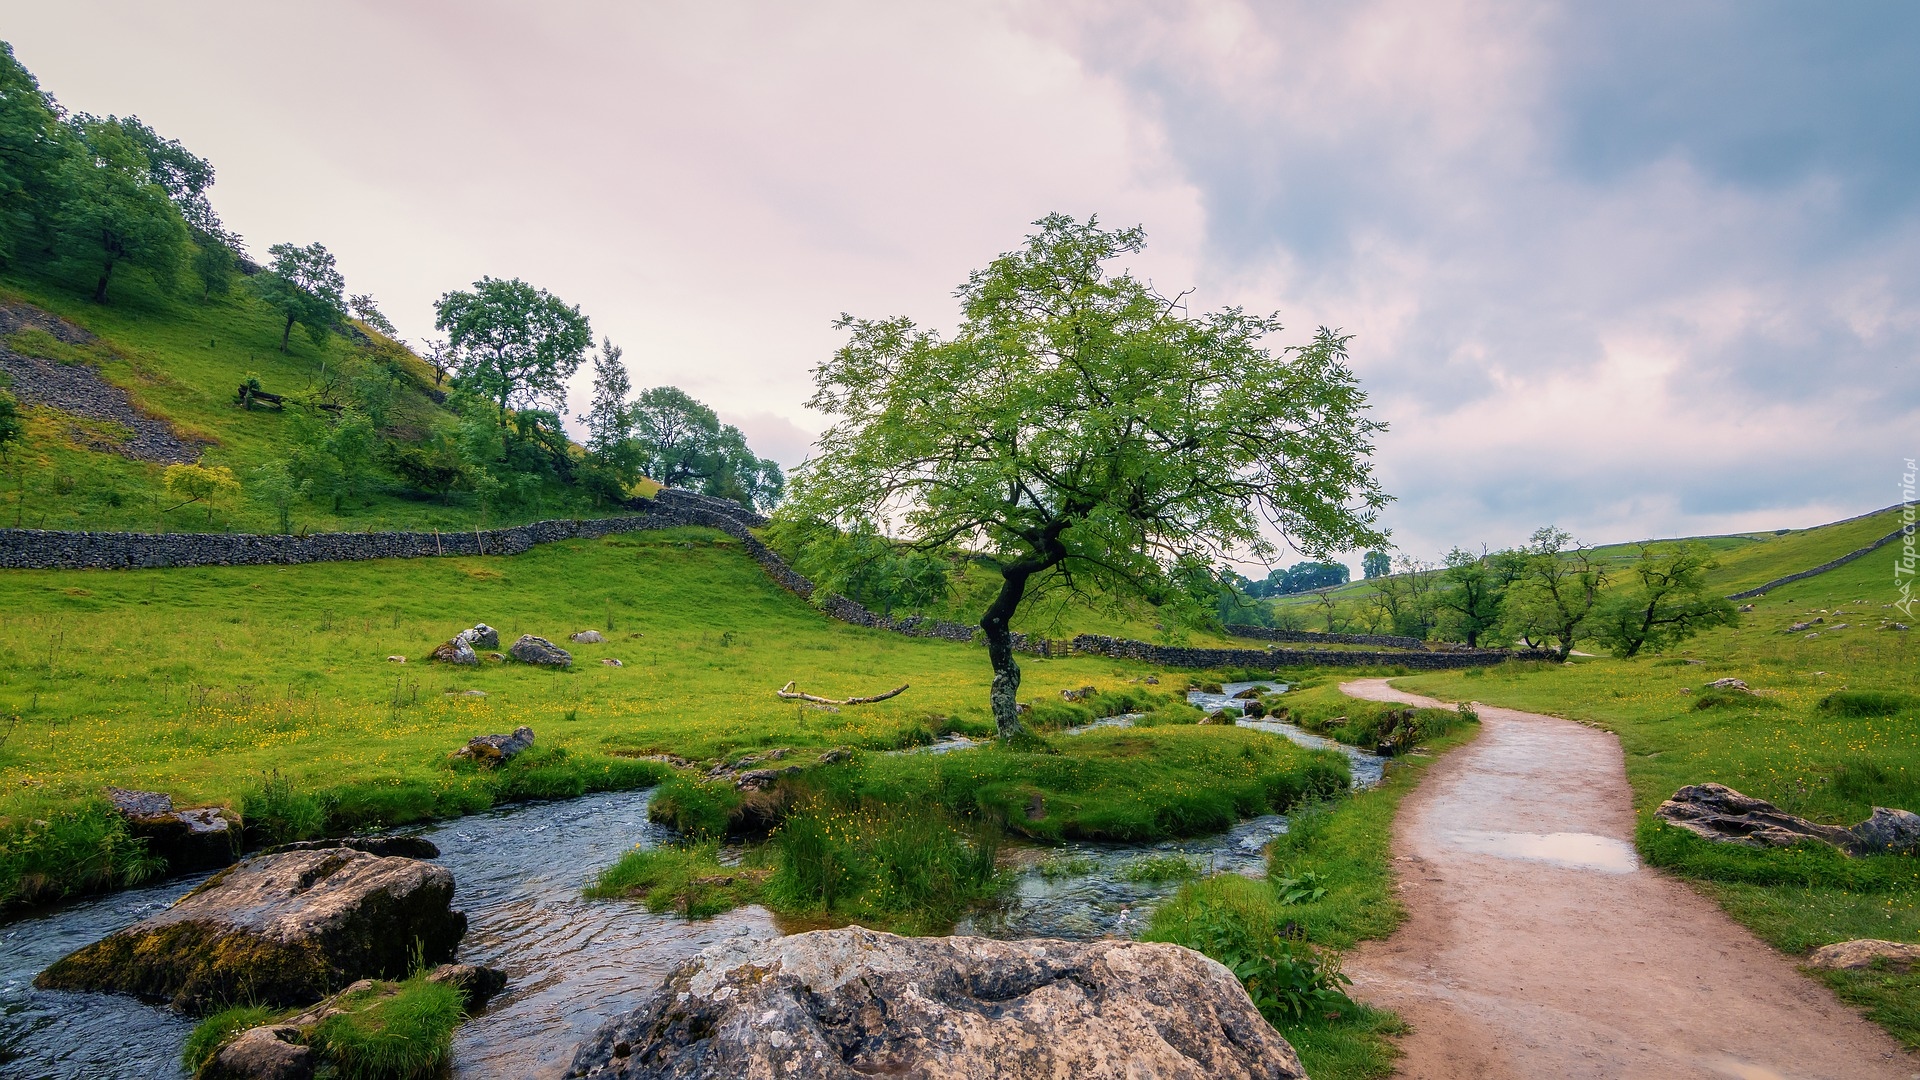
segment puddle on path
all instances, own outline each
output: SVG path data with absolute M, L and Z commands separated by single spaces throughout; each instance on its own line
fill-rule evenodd
M 1474 830 L 1457 830 L 1444 833 L 1441 838 L 1449 846 L 1465 851 L 1505 858 L 1552 863 L 1567 868 L 1617 874 L 1632 873 L 1640 867 L 1632 845 L 1619 839 L 1587 833 L 1524 833 Z

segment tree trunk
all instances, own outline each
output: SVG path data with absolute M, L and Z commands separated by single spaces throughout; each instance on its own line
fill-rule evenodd
M 990 688 L 990 701 L 999 736 L 1003 741 L 1013 737 L 1021 731 L 1017 698 L 1022 673 L 1014 658 L 1009 623 L 1024 593 L 1024 588 L 1031 571 L 1015 567 L 1003 568 L 1003 584 L 999 594 L 983 616 L 980 624 L 984 630 L 990 660 L 994 673 Z
M 281 351 L 284 353 L 289 352 L 290 336 L 291 329 L 295 322 L 295 317 L 291 314 L 287 316 L 283 330 L 283 338 L 281 347 Z
M 93 301 L 97 304 L 106 304 L 107 291 L 110 278 L 114 265 L 113 259 L 108 259 L 104 265 L 100 275 L 99 275 L 93 297 Z

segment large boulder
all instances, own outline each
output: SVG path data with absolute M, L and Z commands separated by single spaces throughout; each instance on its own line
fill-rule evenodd
M 1844 827 L 1821 825 L 1787 813 L 1765 800 L 1750 797 L 1717 783 L 1684 786 L 1656 809 L 1655 816 L 1704 838 L 1758 848 L 1783 847 L 1810 840 L 1850 849 L 1855 837 Z
M 587 644 L 595 644 L 604 643 L 606 639 L 598 630 L 586 630 L 571 634 L 569 639 L 576 643 Z
M 304 1044 L 305 1034 L 297 1027 L 287 1023 L 248 1029 L 220 1048 L 211 1061 L 195 1075 L 198 1080 L 311 1080 L 315 1076 L 318 1057 L 313 1048 Z
M 468 641 L 461 635 L 436 647 L 429 656 L 429 660 L 460 665 L 478 665 L 479 658 Z
M 201 1012 L 237 1001 L 292 1008 L 318 1000 L 334 989 L 363 977 L 404 978 L 416 962 L 437 963 L 449 959 L 466 929 L 466 916 L 450 908 L 455 882 L 448 870 L 427 862 L 338 848 L 259 856 L 222 871 L 163 912 L 68 955 L 40 974 L 34 984 L 43 989 L 121 992 L 167 1002 L 185 1011 Z
M 474 650 L 486 649 L 490 650 L 499 648 L 499 640 L 498 631 L 484 623 L 480 623 L 456 636 L 456 640 L 463 640 Z
M 759 942 L 736 937 L 710 947 L 679 970 L 642 1007 L 604 1027 L 578 1049 L 566 1078 L 803 1080 L 891 1075 L 936 1080 L 1012 1080 L 1029 1077 L 1296 1080 L 1306 1077 L 1292 1048 L 1261 1016 L 1229 969 L 1178 945 L 1125 941 L 993 940 L 973 937 L 905 938 L 852 926 Z
M 1714 782 L 1681 788 L 1655 811 L 1656 817 L 1710 840 L 1735 843 L 1751 847 L 1783 847 L 1810 840 L 1822 842 L 1854 854 L 1920 853 L 1920 816 L 1905 810 L 1875 807 L 1870 818 L 1849 828 L 1815 823 L 1784 812 L 1766 800 L 1750 797 Z
M 216 869 L 232 864 L 238 858 L 239 832 L 221 807 L 202 807 L 177 810 L 167 794 L 108 787 L 105 794 L 127 823 L 129 834 L 147 840 L 149 852 L 165 859 L 169 871 L 176 873 Z
M 509 650 L 509 655 L 520 662 L 542 666 L 571 667 L 572 655 L 546 639 L 532 635 L 522 635 Z
M 532 746 L 536 736 L 530 727 L 521 726 L 510 735 L 493 734 L 473 737 L 466 746 L 454 752 L 453 757 L 468 759 L 487 767 L 505 763 Z

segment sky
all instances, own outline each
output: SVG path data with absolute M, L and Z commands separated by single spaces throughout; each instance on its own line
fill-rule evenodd
M 1146 227 L 1150 245 L 1131 267 L 1197 311 L 1233 305 L 1280 314 L 1293 345 L 1324 324 L 1352 334 L 1351 362 L 1387 430 L 1374 455 L 1398 549 L 1430 561 L 1451 547 L 1506 546 L 1551 523 L 1591 542 L 1815 525 L 1897 502 L 1902 461 L 1920 453 L 1920 5 L 1902 2 L 1492 3 L 1469 0 L 1321 3 L 702 3 L 34 3 L 0 0 L 0 37 L 69 109 L 138 116 L 215 164 L 214 206 L 257 254 L 278 241 L 326 243 L 355 293 L 371 293 L 410 340 L 432 333 L 432 301 L 485 275 L 523 278 L 577 304 L 624 352 L 636 386 L 678 385 L 742 428 L 758 452 L 795 466 L 826 420 L 803 407 L 841 312 L 952 326 L 955 287 L 1052 210 Z

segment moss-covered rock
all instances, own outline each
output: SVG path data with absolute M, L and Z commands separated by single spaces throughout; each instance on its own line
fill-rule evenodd
M 40 988 L 120 992 L 168 1002 L 180 1010 L 203 1013 L 237 1001 L 292 1008 L 308 1004 L 359 978 L 403 978 L 416 962 L 436 963 L 450 958 L 466 927 L 466 917 L 450 908 L 455 880 L 447 869 L 413 859 L 377 856 L 347 848 L 290 852 L 251 859 L 219 873 L 168 910 L 64 957 L 35 979 Z

